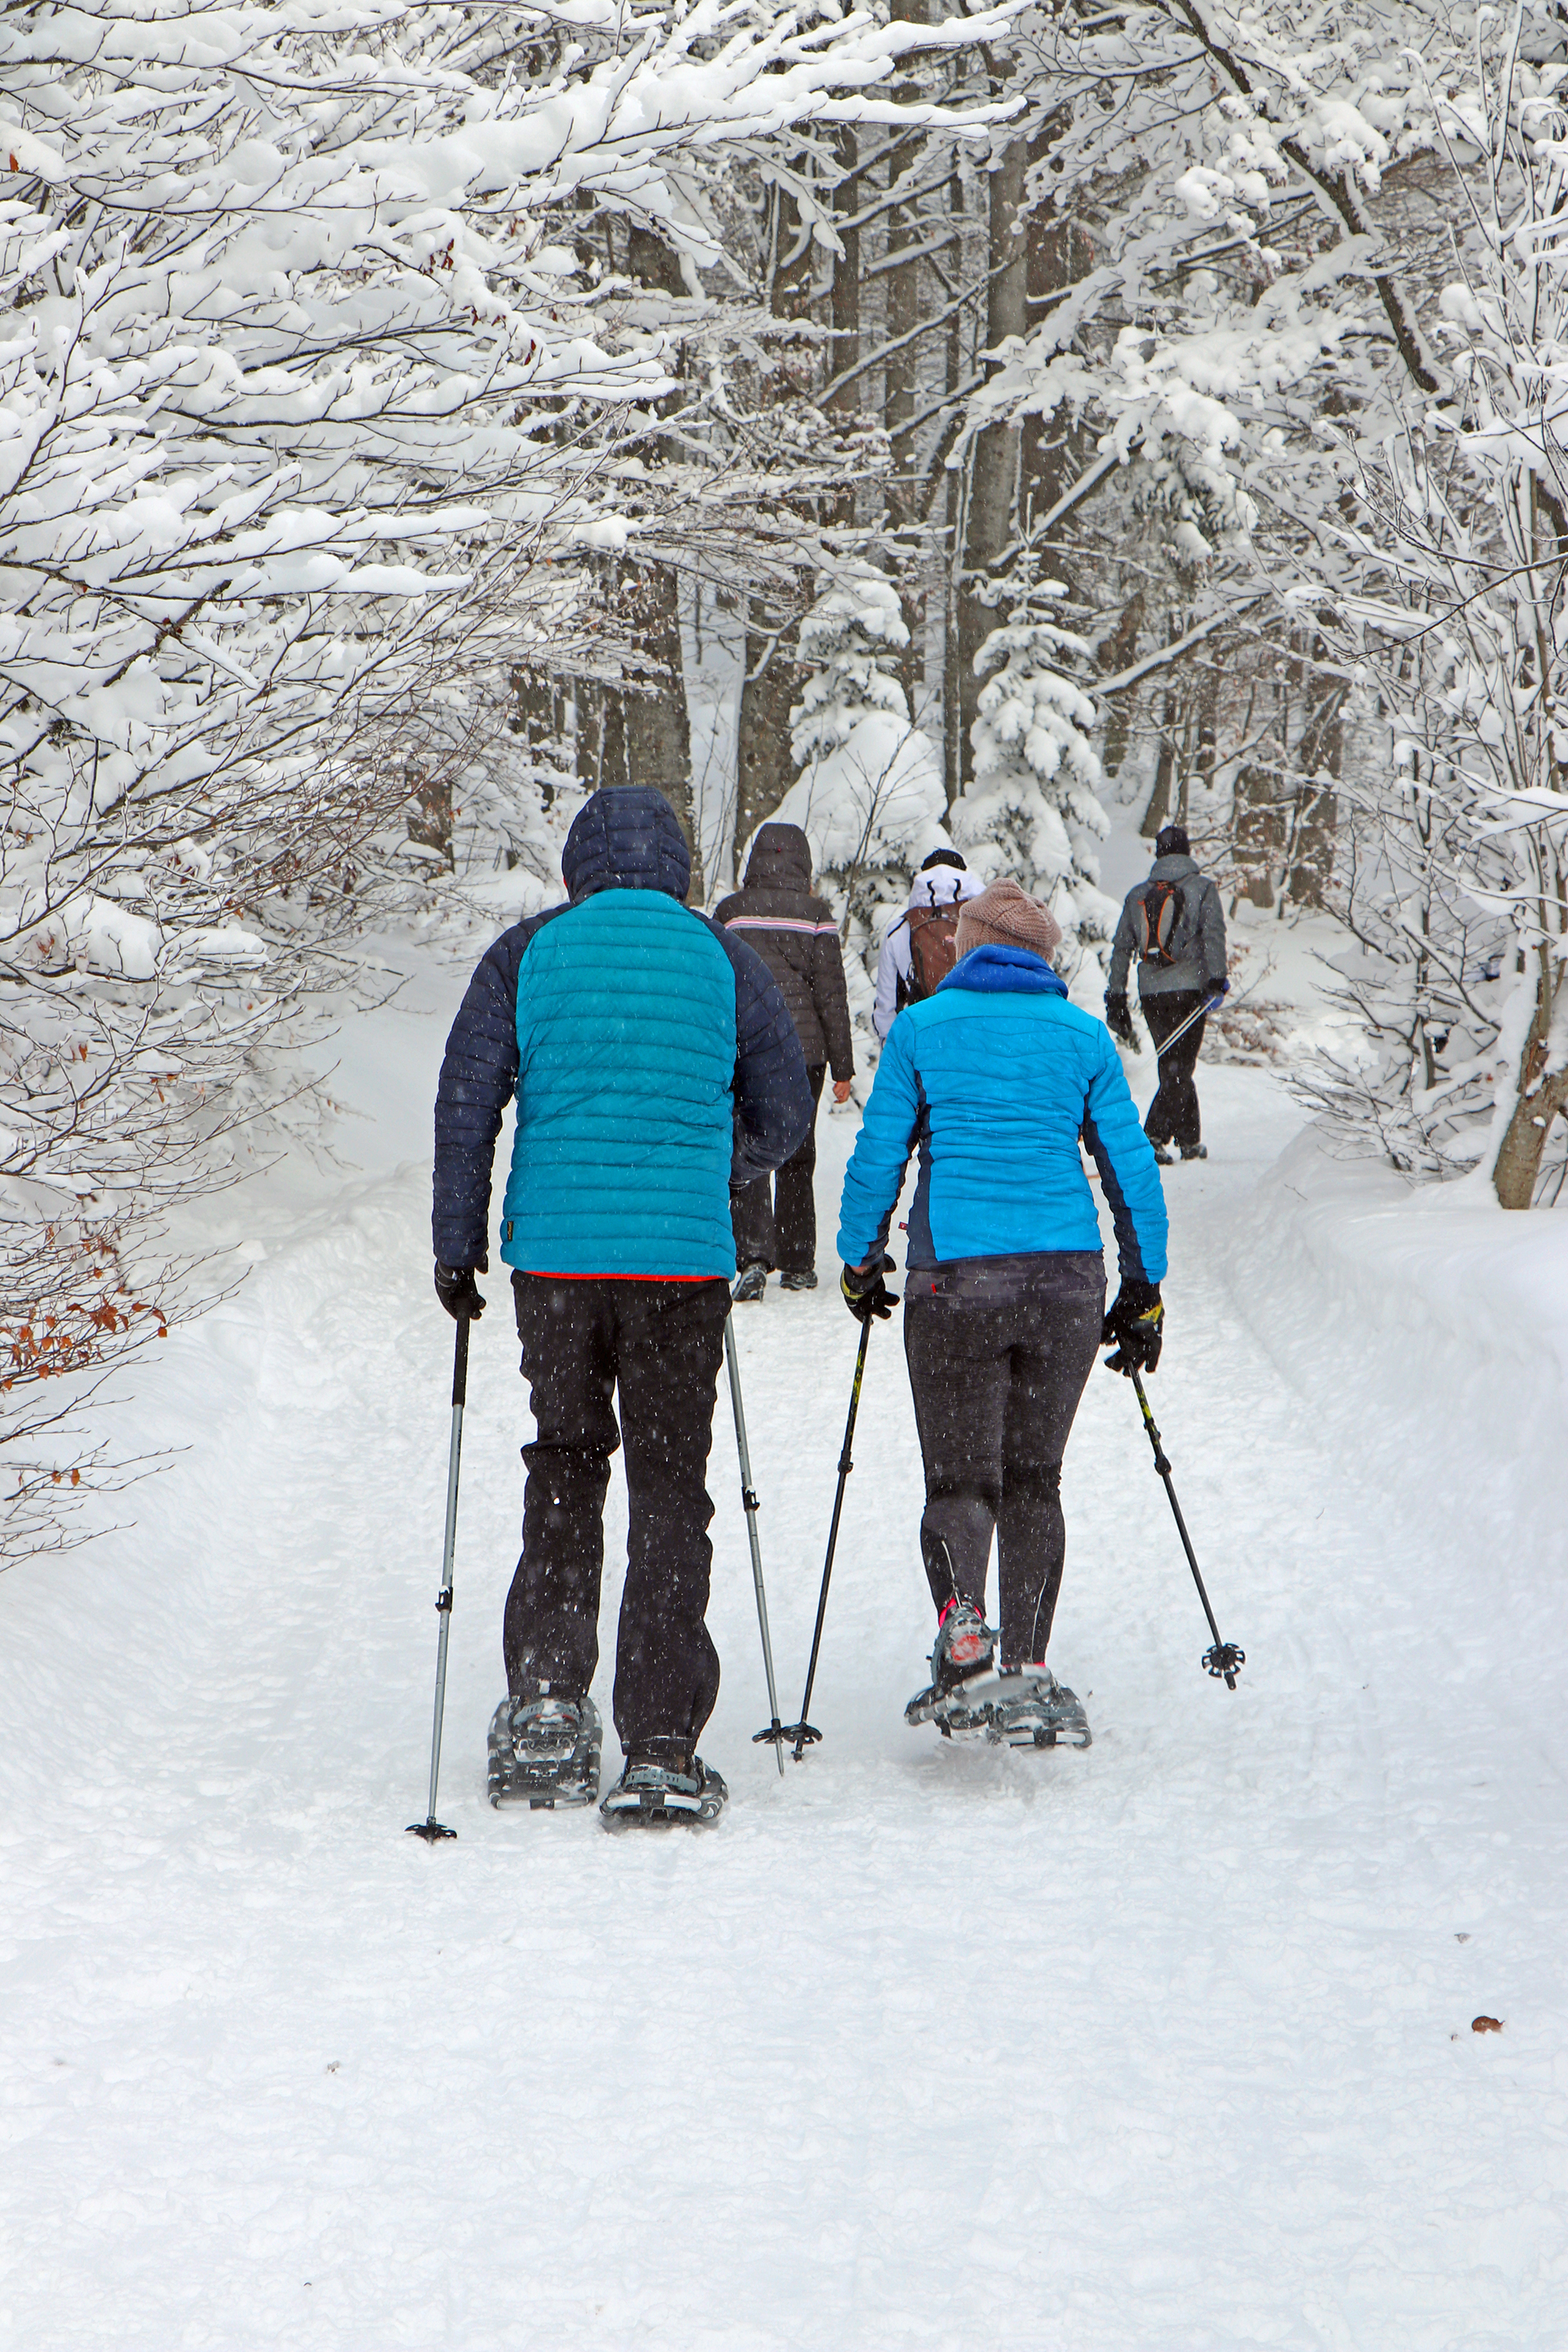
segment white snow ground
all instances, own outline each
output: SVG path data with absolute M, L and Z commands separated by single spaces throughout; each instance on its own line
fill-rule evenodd
M 432 1851 L 403 1832 L 425 1807 L 451 1334 L 428 1292 L 426 1110 L 457 973 L 431 999 L 362 1023 L 339 1090 L 374 1117 L 349 1132 L 363 1172 L 337 1181 L 283 1170 L 237 1204 L 261 1259 L 233 1302 L 170 1340 L 129 1419 L 138 1437 L 189 1449 L 129 1499 L 133 1524 L 78 1555 L 0 1579 L 0 2344 L 26 2352 L 91 2347 L 609 2352 L 979 2352 L 1004 2342 L 1115 2352 L 1561 2352 L 1568 2338 L 1562 1551 L 1512 1559 L 1509 1526 L 1465 1511 L 1466 1421 L 1447 1409 L 1491 1335 L 1404 1321 L 1432 1409 L 1424 1421 L 1389 1369 L 1399 1316 L 1363 1353 L 1354 1281 L 1320 1280 L 1296 1240 L 1271 1254 L 1253 1190 L 1299 1121 L 1266 1073 L 1220 1066 L 1204 1076 L 1213 1160 L 1173 1172 L 1172 1340 L 1152 1391 L 1225 1631 L 1249 1652 L 1236 1696 L 1198 1672 L 1206 1634 L 1128 1390 L 1096 1374 L 1068 1459 L 1070 1555 L 1053 1658 L 1089 1703 L 1093 1749 L 1040 1759 L 948 1748 L 900 1721 L 931 1630 L 915 1546 L 919 1464 L 896 1326 L 875 1333 L 813 1716 L 826 1740 L 784 1780 L 750 1738 L 766 1710 L 726 1400 L 716 1425 L 715 1625 L 725 1685 L 704 1745 L 733 1791 L 716 1832 L 609 1839 L 591 1815 L 493 1814 L 483 1801 L 483 1732 L 500 1687 L 500 1612 L 515 1554 L 524 1415 L 502 1280 L 474 1347 L 440 1812 L 460 1836 Z M 829 1282 L 738 1314 L 784 1713 L 797 1709 L 857 1335 Z M 826 1121 L 819 1183 L 826 1278 L 851 1115 Z M 599 1692 L 606 1712 L 616 1579 L 610 1576 Z

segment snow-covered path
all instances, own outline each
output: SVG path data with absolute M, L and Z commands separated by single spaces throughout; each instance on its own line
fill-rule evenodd
M 353 1139 L 366 1167 L 289 1229 L 283 1192 L 250 1205 L 266 1255 L 236 1300 L 168 1345 L 137 1428 L 190 1451 L 131 1500 L 136 1526 L 71 1559 L 0 1579 L 0 2345 L 25 2348 L 337 2347 L 658 2352 L 979 2352 L 1001 2342 L 1156 2352 L 1279 2346 L 1407 2352 L 1560 2352 L 1568 2340 L 1568 2079 L 1562 1730 L 1510 1712 L 1504 1658 L 1485 1674 L 1488 1580 L 1468 1531 L 1415 1537 L 1354 1461 L 1331 1458 L 1226 1287 L 1237 1208 L 1297 1122 L 1280 1090 L 1252 1071 L 1205 1074 L 1211 1162 L 1173 1173 L 1173 1336 L 1152 1393 L 1223 1625 L 1250 1658 L 1235 1697 L 1198 1672 L 1206 1634 L 1128 1390 L 1097 1374 L 1068 1457 L 1069 1562 L 1052 1657 L 1089 1704 L 1093 1749 L 1039 1759 L 945 1747 L 900 1721 L 930 1636 L 915 1543 L 919 1465 L 896 1325 L 875 1334 L 814 1712 L 826 1741 L 784 1780 L 750 1738 L 766 1710 L 726 1399 L 716 1424 L 715 1626 L 725 1685 L 704 1745 L 733 1791 L 716 1834 L 609 1840 L 590 1816 L 493 1815 L 483 1801 L 483 1730 L 500 1690 L 500 1610 L 515 1553 L 524 1414 L 503 1283 L 474 1345 L 441 1808 L 459 1840 L 431 1851 L 402 1832 L 424 1810 L 451 1330 L 428 1294 L 424 1116 L 442 1024 L 393 1013 L 368 1026 L 351 1087 L 383 1117 Z M 830 1286 L 738 1314 L 784 1713 L 796 1712 L 857 1335 Z M 828 1121 L 819 1180 L 825 1276 L 850 1117 Z M 600 1693 L 606 1713 L 615 1579 L 608 1579 Z

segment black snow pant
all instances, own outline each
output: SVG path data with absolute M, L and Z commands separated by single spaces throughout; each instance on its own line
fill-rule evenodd
M 1099 1344 L 1105 1303 L 1104 1265 L 1099 1252 L 1066 1252 L 958 1262 L 906 1278 L 904 1340 L 927 1485 L 921 1548 L 938 1612 L 957 1594 L 984 1610 L 993 1528 L 999 1554 L 1001 1657 L 1004 1664 L 1024 1665 L 1044 1660 L 1066 1554 L 1059 1478 L 1065 1446 Z
M 619 1621 L 613 1719 L 626 1752 L 672 1753 L 689 1747 L 711 1714 L 720 1684 L 719 1658 L 704 1622 L 710 1590 L 711 1502 L 704 1485 L 730 1289 L 724 1280 L 574 1279 L 513 1273 L 516 1318 L 537 1435 L 522 1451 L 527 1466 L 521 1557 L 506 1603 L 503 1646 L 510 1695 L 532 1697 L 545 1687 L 574 1697 L 587 1694 L 597 1664 L 604 1508 L 612 1453 L 624 1439 L 629 1507 L 628 1556 Z M 620 1428 L 611 1402 L 619 1385 Z
M 807 1068 L 813 1108 L 812 1126 L 795 1153 L 777 1170 L 775 1176 L 731 1189 L 731 1207 L 737 1263 L 741 1266 L 758 1264 L 784 1272 L 806 1272 L 816 1269 L 816 1234 L 814 1181 L 816 1158 L 816 1115 L 826 1076 L 826 1065 Z
M 1206 1016 L 1198 1019 L 1171 1052 L 1159 1061 L 1160 1086 L 1144 1120 L 1145 1132 L 1152 1143 L 1192 1149 L 1201 1140 L 1200 1108 L 1194 1076 L 1206 1024 Z M 1157 1054 L 1165 1039 L 1206 1002 L 1204 992 L 1184 990 L 1142 997 L 1141 1007 Z

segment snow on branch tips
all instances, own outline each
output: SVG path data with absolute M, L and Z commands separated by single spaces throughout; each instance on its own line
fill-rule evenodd
M 574 7 L 560 23 L 528 8 L 422 9 L 386 0 L 324 10 L 312 0 L 141 10 L 97 0 L 66 10 L 22 0 L 0 20 L 0 743 L 8 776 L 0 851 L 0 1344 L 14 1362 L 0 1434 L 52 1491 L 57 1463 L 22 1397 L 42 1368 L 84 1377 L 172 1315 L 181 1288 L 158 1236 L 174 1202 L 244 1171 L 300 1080 L 281 1059 L 343 976 L 340 952 L 389 895 L 416 893 L 449 866 L 455 788 L 535 856 L 533 823 L 551 763 L 505 748 L 519 681 L 584 644 L 595 551 L 643 531 L 679 502 L 637 450 L 678 380 L 670 339 L 626 306 L 612 310 L 574 238 L 583 209 L 622 213 L 697 266 L 720 253 L 686 175 L 693 156 L 810 120 L 901 121 L 898 60 L 913 43 L 973 42 L 981 19 L 941 29 L 801 20 L 784 9 Z
M 1337 658 L 1391 732 L 1394 758 L 1364 777 L 1355 792 L 1354 854 L 1343 882 L 1344 915 L 1355 949 L 1345 960 L 1346 989 L 1370 1041 L 1363 1065 L 1321 1072 L 1315 1094 L 1342 1129 L 1416 1175 L 1468 1171 L 1507 1208 L 1530 1207 L 1552 1162 L 1561 1181 L 1568 1081 L 1568 467 L 1561 384 L 1568 318 L 1562 271 L 1540 262 L 1568 195 L 1568 131 L 1561 66 L 1533 68 L 1521 53 L 1521 13 L 1494 19 L 1479 38 L 1479 86 L 1468 104 L 1442 110 L 1459 269 L 1439 301 L 1454 399 L 1390 434 L 1365 457 L 1352 517 L 1331 534 L 1340 575 L 1323 610 Z

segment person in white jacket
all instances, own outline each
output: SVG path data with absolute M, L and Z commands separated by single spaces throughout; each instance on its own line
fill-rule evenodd
M 935 918 L 950 917 L 941 927 L 946 968 L 951 968 L 957 908 L 984 889 L 983 879 L 967 869 L 963 857 L 955 848 L 942 847 L 931 852 L 913 878 L 905 912 L 889 929 L 879 951 L 873 1022 L 879 1038 L 885 1039 L 899 1011 L 930 991 L 921 981 L 914 950 L 914 936 Z

